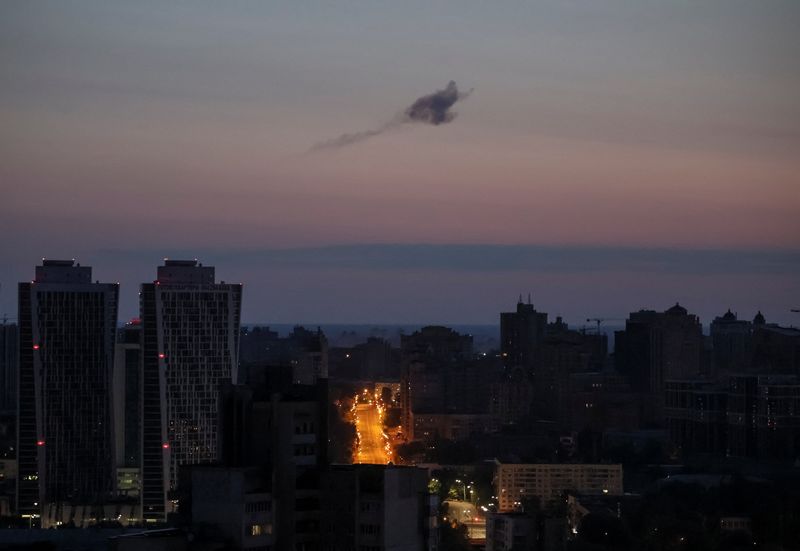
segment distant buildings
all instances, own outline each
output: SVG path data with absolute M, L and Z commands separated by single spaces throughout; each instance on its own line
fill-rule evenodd
M 534 396 L 534 388 L 532 379 L 523 367 L 515 367 L 509 369 L 502 376 L 495 379 L 490 386 L 490 413 L 492 417 L 492 422 L 495 429 L 509 425 L 524 423 L 531 419 Z
M 476 399 L 475 393 L 484 390 L 488 394 L 488 386 L 482 385 L 482 389 L 476 386 L 480 376 L 472 362 L 472 338 L 445 327 L 429 326 L 401 338 L 401 353 L 402 361 L 401 384 L 402 427 L 407 439 L 412 440 L 426 437 L 415 432 L 414 417 L 419 414 L 438 413 L 466 413 L 471 408 L 488 406 L 488 400 Z
M 157 281 L 141 285 L 139 318 L 117 327 L 118 284 L 92 283 L 91 269 L 68 261 L 44 261 L 32 282 L 19 284 L 19 325 L 0 324 L 0 512 L 46 528 L 65 525 L 172 523 L 237 549 L 437 549 L 437 501 L 429 492 L 427 472 L 414 467 L 390 465 L 330 465 L 329 445 L 340 444 L 346 458 L 358 431 L 343 416 L 331 433 L 328 415 L 349 409 L 353 393 L 383 395 L 384 406 L 400 395 L 401 412 L 390 408 L 389 443 L 413 442 L 397 449 L 398 455 L 445 463 L 494 458 L 494 491 L 499 511 L 488 516 L 487 549 L 562 549 L 577 532 L 578 520 L 591 526 L 595 512 L 619 519 L 622 489 L 622 462 L 633 467 L 698 455 L 791 465 L 800 458 L 800 330 L 768 324 L 760 312 L 750 323 L 730 311 L 712 321 L 710 338 L 703 335 L 699 320 L 678 304 L 662 312 L 646 310 L 632 313 L 617 337 L 615 362 L 611 362 L 604 333 L 573 329 L 520 301 L 515 312 L 501 313 L 501 350 L 474 352 L 472 337 L 442 326 L 428 326 L 402 337 L 399 350 L 379 338 L 330 349 L 323 331 L 296 327 L 284 338 L 266 328 L 240 329 L 242 286 L 216 282 L 214 270 L 195 261 L 167 261 L 158 268 Z M 131 548 L 145 538 L 125 536 L 114 545 Z M 329 393 L 329 367 L 338 377 L 334 400 Z M 488 483 L 492 462 L 473 469 Z M 170 539 L 182 545 L 185 536 L 171 532 Z M 19 430 L 14 437 L 14 414 L 19 411 Z M 640 469 L 627 480 L 648 475 Z
M 319 379 L 328 379 L 328 342 L 321 330 L 311 331 L 297 325 L 287 337 L 281 338 L 277 333 L 266 328 L 258 327 L 241 330 L 242 364 L 243 372 L 239 378 L 242 383 L 262 376 L 258 373 L 268 367 L 287 365 L 291 366 L 291 379 L 294 384 L 313 385 Z
M 143 390 L 142 451 L 142 514 L 146 521 L 166 521 L 168 493 L 177 487 L 179 466 L 213 462 L 217 460 L 218 396 L 221 384 L 237 380 L 242 285 L 215 282 L 213 267 L 204 266 L 196 261 L 166 260 L 164 265 L 159 267 L 156 281 L 141 285 L 140 312 L 142 328 L 142 385 Z
M 351 347 L 339 347 L 330 349 L 330 375 L 339 379 L 369 381 L 399 381 L 399 351 L 391 346 L 389 342 L 383 339 L 369 336 L 366 341 Z
M 547 327 L 547 313 L 537 312 L 529 299 L 527 304 L 523 303 L 521 295 L 514 312 L 505 312 L 500 314 L 501 347 L 501 354 L 504 365 L 508 368 L 517 366 L 530 367 L 536 363 L 537 351 L 545 335 Z
M 503 375 L 493 381 L 491 389 L 491 407 L 496 427 L 518 424 L 528 418 L 552 421 L 568 432 L 572 429 L 572 399 L 570 377 L 580 373 L 597 373 L 603 369 L 607 353 L 607 339 L 604 334 L 571 330 L 558 316 L 553 323 L 548 323 L 548 314 L 536 311 L 531 303 L 525 304 L 520 299 L 515 312 L 500 313 L 501 337 L 501 358 L 505 369 Z
M 666 422 L 671 440 L 684 455 L 701 453 L 764 460 L 793 461 L 800 456 L 800 376 L 738 375 L 716 383 L 700 381 L 667 381 L 666 386 Z
M 722 316 L 716 317 L 710 325 L 710 334 L 713 346 L 713 364 L 717 373 L 722 374 L 738 373 L 750 368 L 752 353 L 752 334 L 753 324 L 745 320 L 739 320 L 737 315 L 729 310 Z
M 631 313 L 627 321 L 625 330 L 616 333 L 616 365 L 618 372 L 629 377 L 633 390 L 647 395 L 647 408 L 645 412 L 645 421 L 659 423 L 663 420 L 665 381 L 672 379 L 684 380 L 701 377 L 703 373 L 703 363 L 704 339 L 701 325 L 697 316 L 692 315 L 683 307 L 677 304 L 662 313 L 648 310 Z
M 754 322 L 752 340 L 752 371 L 761 374 L 790 375 L 800 375 L 800 329 L 793 327 L 782 327 L 775 324 L 758 323 Z M 760 320 L 765 319 L 759 314 Z
M 564 493 L 569 490 L 589 495 L 621 495 L 623 491 L 623 477 L 622 466 L 618 464 L 585 464 L 571 463 L 559 464 L 545 463 L 537 464 L 503 463 L 495 461 L 494 490 L 498 500 L 498 511 L 503 512 L 513 511 L 523 506 L 527 500 L 535 499 L 543 507 L 562 498 Z
M 112 380 L 118 297 L 118 284 L 92 283 L 91 269 L 71 261 L 45 260 L 37 267 L 34 281 L 19 283 L 19 365 L 18 478 L 17 512 L 30 517 L 42 515 L 42 527 L 49 527 L 62 506 L 101 504 L 111 497 L 114 486 L 114 443 L 112 419 Z

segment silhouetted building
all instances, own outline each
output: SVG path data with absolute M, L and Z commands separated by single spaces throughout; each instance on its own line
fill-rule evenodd
M 137 501 L 136 518 L 141 518 L 139 498 L 141 493 L 142 397 L 141 323 L 138 318 L 130 321 L 122 328 L 118 330 L 115 351 L 113 383 L 114 426 L 116 453 L 116 492 L 119 497 L 128 497 Z
M 403 360 L 424 360 L 432 363 L 447 364 L 471 359 L 473 354 L 473 340 L 471 335 L 463 335 L 447 327 L 439 326 L 426 326 L 410 335 L 401 335 L 401 352 Z
M 533 414 L 538 418 L 559 421 L 559 414 L 564 410 L 564 404 L 569 398 L 569 379 L 572 374 L 599 370 L 603 365 L 607 349 L 606 336 L 569 330 L 559 317 L 557 322 L 548 326 L 548 332 L 539 344 L 537 363 L 532 367 L 533 393 Z
M 0 412 L 15 412 L 17 405 L 17 383 L 18 361 L 18 328 L 16 324 L 3 322 L 0 322 Z
M 274 548 L 276 537 L 274 526 L 274 500 L 270 490 L 270 481 L 263 476 L 261 470 L 257 468 L 196 465 L 191 468 L 191 520 L 194 525 L 202 525 L 214 527 L 223 538 L 236 549 L 259 551 Z
M 490 384 L 490 397 L 489 408 L 492 419 L 492 426 L 496 429 L 504 425 L 514 425 L 525 421 L 531 416 L 534 394 L 534 390 L 530 375 L 523 367 L 515 367 L 509 369 Z
M 438 507 L 437 498 L 429 492 L 427 471 L 416 467 L 388 465 L 334 465 L 328 468 L 323 479 L 324 496 L 323 537 L 326 549 L 338 550 L 355 549 L 361 550 L 384 549 L 433 550 L 437 548 L 436 516 Z
M 630 314 L 624 331 L 617 332 L 615 354 L 617 371 L 628 377 L 634 390 L 648 395 L 646 403 L 649 407 L 644 413 L 646 422 L 663 423 L 664 385 L 665 380 L 688 380 L 702 376 L 704 341 L 701 325 L 697 317 L 688 313 L 686 309 L 677 304 L 662 313 L 644 310 Z
M 42 515 L 42 526 L 49 527 L 51 518 L 58 517 L 61 504 L 83 505 L 103 504 L 113 491 L 114 448 L 112 417 L 112 377 L 119 287 L 115 284 L 91 283 L 91 267 L 83 267 L 73 261 L 45 260 L 37 267 L 34 281 L 19 283 L 19 358 L 18 509 L 20 515 Z
M 486 513 L 486 540 L 485 551 L 534 551 L 538 549 L 537 512 L 524 512 Z
M 755 373 L 763 374 L 800 375 L 800 329 L 792 327 L 782 327 L 774 324 L 754 323 L 752 349 L 752 367 Z
M 399 360 L 396 349 L 392 348 L 390 343 L 386 340 L 374 337 L 369 337 L 365 343 L 356 345 L 356 349 L 361 351 L 363 355 L 363 361 L 360 373 L 362 379 L 386 381 L 387 380 L 397 380 L 399 377 Z
M 114 384 L 114 416 L 117 453 L 117 467 L 139 468 L 141 457 L 142 382 L 141 377 L 141 322 L 137 319 L 128 323 L 118 331 L 115 353 Z
M 330 376 L 338 379 L 366 381 L 376 381 L 399 380 L 400 372 L 399 365 L 399 351 L 393 348 L 389 342 L 381 338 L 369 337 L 365 342 L 349 347 L 343 347 L 331 348 L 329 354 Z
M 313 385 L 319 379 L 328 379 L 328 341 L 321 329 L 311 331 L 297 325 L 287 337 L 282 338 L 267 328 L 256 328 L 241 331 L 241 340 L 247 351 L 247 357 L 242 362 L 243 373 L 240 382 L 248 382 L 251 377 L 258 379 L 258 371 L 278 366 L 292 366 L 291 376 L 294 384 Z
M 800 377 L 792 376 L 763 376 L 758 378 L 757 413 L 757 446 L 759 459 L 771 459 L 795 462 L 800 459 Z
M 739 320 L 736 314 L 728 310 L 723 316 L 717 317 L 713 320 L 710 326 L 710 333 L 713 345 L 713 366 L 716 374 L 729 374 L 742 372 L 750 367 L 752 351 L 752 324 L 745 320 Z
M 327 379 L 321 379 L 314 385 L 293 385 L 287 378 L 279 377 L 260 385 L 226 385 L 221 396 L 220 441 L 221 459 L 224 466 L 235 468 L 256 468 L 263 480 L 261 485 L 272 493 L 274 504 L 271 517 L 275 530 L 273 538 L 278 548 L 287 549 L 318 546 L 320 542 L 320 471 L 327 463 Z
M 600 372 L 582 372 L 570 374 L 567 391 L 560 401 L 559 424 L 565 432 L 579 432 L 585 429 L 601 432 L 611 429 L 632 431 L 640 427 L 640 417 L 641 402 L 639 394 L 632 391 L 626 377 L 607 371 Z
M 244 327 L 241 329 L 240 342 L 240 364 L 245 365 L 251 363 L 267 363 L 274 361 L 275 355 L 279 353 L 280 347 L 280 338 L 278 333 L 269 329 L 269 327 L 261 327 L 257 326 L 250 328 Z
M 142 446 L 142 514 L 146 521 L 162 521 L 166 519 L 168 492 L 177 488 L 179 466 L 212 462 L 218 460 L 218 399 L 220 384 L 237 381 L 238 351 L 242 289 L 240 284 L 215 283 L 213 267 L 203 266 L 196 261 L 180 261 L 166 260 L 164 266 L 158 267 L 158 280 L 141 286 L 140 303 L 142 330 L 143 437 Z
M 727 428 L 728 389 L 721 385 L 705 381 L 665 381 L 665 412 L 666 424 L 670 438 L 682 454 L 694 454 L 699 453 L 725 455 L 727 447 Z
M 501 342 L 501 356 L 506 367 L 522 366 L 528 368 L 532 367 L 536 362 L 537 349 L 544 338 L 547 328 L 547 314 L 543 312 L 537 312 L 529 299 L 527 304 L 523 303 L 521 296 L 515 312 L 505 312 L 500 314 Z
M 731 376 L 721 383 L 713 383 L 706 381 L 667 381 L 666 386 L 666 416 L 671 440 L 684 454 L 703 453 L 764 460 L 793 462 L 800 457 L 800 378 L 793 376 L 748 375 Z
M 401 351 L 402 363 L 401 388 L 402 428 L 408 439 L 415 439 L 413 415 L 423 413 L 470 413 L 472 408 L 481 408 L 483 412 L 487 411 L 489 389 L 481 375 L 481 367 L 472 361 L 472 336 L 462 335 L 446 327 L 428 326 L 412 334 L 401 338 Z M 483 390 L 485 397 L 477 397 Z
M 493 425 L 491 416 L 487 413 L 472 414 L 462 413 L 418 412 L 412 412 L 413 428 L 412 434 L 413 440 L 420 440 L 435 444 L 443 440 L 465 440 L 490 431 Z

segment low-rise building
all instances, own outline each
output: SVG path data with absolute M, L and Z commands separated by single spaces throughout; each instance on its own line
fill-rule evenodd
M 436 516 L 438 505 L 436 496 L 428 491 L 428 472 L 421 468 L 405 466 L 356 464 L 358 465 L 332 465 L 323 474 L 324 520 L 321 528 L 322 538 L 328 549 L 380 550 L 384 549 L 435 550 L 437 543 Z
M 271 549 L 275 543 L 273 532 L 273 500 L 260 469 L 213 466 L 195 466 L 191 468 L 191 515 L 193 526 L 213 526 L 238 549 L 249 550 L 262 550 Z
M 543 506 L 557 502 L 567 490 L 590 495 L 621 495 L 623 491 L 623 473 L 621 464 L 537 464 L 503 463 L 495 461 L 495 469 L 494 484 L 500 512 L 508 512 L 516 510 L 527 500 L 536 499 Z
M 535 516 L 527 513 L 517 512 L 509 513 L 488 513 L 486 519 L 486 551 L 519 551 L 535 549 L 537 532 Z
M 443 440 L 463 440 L 481 434 L 489 432 L 491 427 L 491 414 L 445 413 L 423 413 L 411 412 L 414 439 L 431 442 Z

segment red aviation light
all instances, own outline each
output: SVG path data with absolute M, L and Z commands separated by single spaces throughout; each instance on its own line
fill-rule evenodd
M 170 446 L 169 443 L 163 443 L 162 446 L 163 449 L 169 449 Z
M 34 344 L 32 348 L 34 349 L 32 350 L 38 350 L 40 349 L 40 345 L 38 344 Z
M 165 358 L 165 354 L 163 353 L 159 353 L 158 355 L 159 359 L 163 359 Z
M 38 440 L 37 442 L 37 446 L 41 446 L 40 447 L 45 445 L 45 441 L 43 440 Z

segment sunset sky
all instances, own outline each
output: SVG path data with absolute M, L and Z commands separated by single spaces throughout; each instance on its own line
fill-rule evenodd
M 761 308 L 769 321 L 800 324 L 789 309 L 800 307 L 800 6 L 797 0 L 616 1 L 262 2 L 2 2 L 0 17 L 0 313 L 16 311 L 16 281 L 29 280 L 40 258 L 74 258 L 94 268 L 95 279 L 121 282 L 121 318 L 136 314 L 138 283 L 152 280 L 163 256 L 196 258 L 216 266 L 218 279 L 244 283 L 245 322 L 384 322 L 495 323 L 521 293 L 532 293 L 536 306 L 576 323 L 593 316 L 622 317 L 642 306 L 662 310 L 679 301 L 707 322 L 730 307 L 749 319 Z M 444 87 L 450 79 L 473 94 L 455 105 L 456 120 L 441 126 L 407 125 L 351 146 L 307 153 L 318 142 L 381 126 L 419 97 Z

